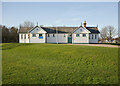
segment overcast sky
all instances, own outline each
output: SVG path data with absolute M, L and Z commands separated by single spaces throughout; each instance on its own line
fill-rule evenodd
M 37 21 L 39 24 L 40 25 L 60 25 L 73 26 L 77 26 L 81 25 L 81 22 L 87 21 L 87 25 L 90 26 L 96 26 L 98 25 L 100 29 L 105 26 L 110 25 L 114 26 L 116 29 L 118 26 L 118 3 L 116 2 L 3 2 L 2 5 L 2 14 L 3 22 L 2 20 L 3 25 L 5 25 L 9 27 L 13 26 L 18 27 L 19 25 L 20 24 L 27 20 L 32 22 L 36 25 Z

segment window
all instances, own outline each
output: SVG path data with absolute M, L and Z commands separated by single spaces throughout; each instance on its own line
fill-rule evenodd
M 93 38 L 93 33 L 92 35 L 92 40 Z
M 29 38 L 29 33 L 28 35 L 28 40 Z
M 42 34 L 39 34 L 39 37 L 42 37 Z
M 49 33 L 47 36 L 50 37 Z
M 95 38 L 96 40 L 97 36 L 95 33 Z
M 79 37 L 79 34 L 76 34 L 76 37 Z
M 86 37 L 86 34 L 83 34 L 83 37 Z
M 53 37 L 55 37 L 55 34 L 53 34 Z
M 24 34 L 24 39 L 26 39 L 26 34 Z
M 65 33 L 64 36 L 65 38 Z
M 36 37 L 36 34 L 32 34 L 32 37 Z
M 39 38 L 38 36 L 39 39 L 43 39 L 43 34 L 39 34 Z
M 23 34 L 21 34 L 21 39 L 23 39 Z

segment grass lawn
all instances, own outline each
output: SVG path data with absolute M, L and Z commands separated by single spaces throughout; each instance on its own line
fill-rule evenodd
M 3 66 L 2 73 L 2 78 L 3 84 L 118 84 L 118 48 L 101 47 L 85 46 L 74 45 L 58 44 L 25 44 L 13 43 L 9 43 L 7 44 L 2 44 L 2 68 Z

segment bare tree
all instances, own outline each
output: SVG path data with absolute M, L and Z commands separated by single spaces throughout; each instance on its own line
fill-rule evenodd
M 29 28 L 30 27 L 34 27 L 34 24 L 32 22 L 28 21 L 24 21 L 24 24 L 20 24 L 20 27 L 25 27 Z
M 114 37 L 117 35 L 116 30 L 113 26 L 106 26 L 104 27 L 103 27 L 100 34 L 102 39 L 110 40 L 110 42 L 113 38 Z
M 110 40 L 115 36 L 117 35 L 116 30 L 113 26 L 107 26 L 108 32 L 108 37 Z
M 102 39 L 106 39 L 107 37 L 107 28 L 106 27 L 102 28 L 102 30 L 100 32 L 101 37 Z

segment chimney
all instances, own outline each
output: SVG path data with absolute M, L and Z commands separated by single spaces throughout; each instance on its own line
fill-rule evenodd
M 83 26 L 84 27 L 86 28 L 86 23 L 87 25 L 86 21 L 84 21 Z

